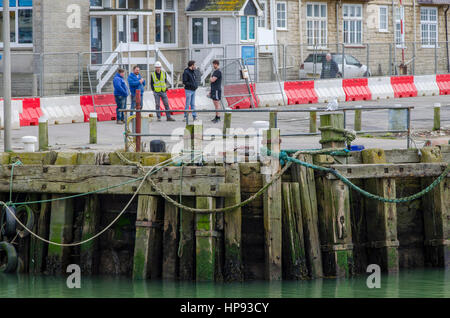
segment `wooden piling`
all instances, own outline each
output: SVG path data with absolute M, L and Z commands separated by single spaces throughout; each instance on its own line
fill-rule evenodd
M 309 115 L 310 116 L 309 131 L 311 133 L 316 133 L 317 131 L 317 112 L 310 112 Z
M 317 185 L 317 189 L 319 220 L 319 228 L 322 254 L 323 272 L 326 277 L 348 277 L 354 275 L 353 250 L 350 212 L 349 189 L 341 180 L 330 180 L 325 177 L 320 177 L 316 179 Z
M 303 228 L 302 215 L 299 184 L 296 182 L 289 183 L 285 182 L 282 184 L 283 206 L 282 212 L 283 238 L 282 248 L 283 254 L 283 278 L 288 279 L 305 279 L 308 277 L 308 273 L 306 263 L 306 256 L 304 243 Z
M 47 117 L 44 116 L 39 118 L 39 129 L 38 127 L 39 133 L 39 151 L 47 151 L 48 149 L 49 144 L 48 133 L 48 121 Z
M 449 205 L 450 199 L 450 195 L 449 178 L 445 178 L 440 184 L 422 198 L 425 241 L 424 239 L 425 251 L 425 261 L 428 266 L 450 268 L 450 221 L 449 223 L 450 209 Z M 426 163 L 435 163 L 443 161 L 442 154 L 439 148 L 425 147 L 421 149 L 421 162 Z M 422 188 L 426 187 L 434 181 L 434 178 L 422 178 Z
M 242 212 L 241 208 L 234 209 L 236 210 L 225 212 L 224 214 L 225 228 L 224 226 L 225 244 L 225 256 L 224 277 L 226 281 L 242 281 L 243 277 L 241 241 L 242 221 Z M 240 173 L 239 164 L 227 164 L 226 169 L 225 182 L 233 184 L 237 187 L 234 196 L 225 197 L 225 206 L 231 206 L 241 202 Z
M 41 241 L 33 236 L 31 246 L 33 246 L 32 251 L 34 255 L 32 258 L 32 263 L 33 265 L 29 272 L 37 274 L 42 273 L 45 267 L 45 260 L 47 256 L 48 244 Z M 37 230 L 37 234 L 45 239 L 49 239 L 49 231 L 50 211 L 51 203 L 47 202 L 44 202 L 40 204 L 39 214 L 36 216 Z M 49 199 L 48 194 L 41 194 L 41 200 L 45 200 Z
M 195 237 L 194 233 L 195 229 L 195 218 L 194 213 L 187 211 L 180 211 L 180 223 L 181 231 L 180 235 L 179 260 L 180 267 L 179 274 L 180 280 L 194 280 L 195 276 Z M 189 207 L 196 207 L 196 201 L 195 197 L 182 197 L 182 204 Z
M 303 228 L 308 270 L 309 274 L 311 278 L 323 277 L 322 263 L 318 224 L 318 213 L 315 178 L 313 169 L 294 164 L 291 167 L 292 180 L 299 183 L 300 198 L 301 200 Z M 311 155 L 306 154 L 306 155 L 301 154 L 297 158 L 305 162 L 313 163 L 313 159 Z
M 264 205 L 264 220 L 265 242 L 265 276 L 267 280 L 282 280 L 282 233 L 281 210 L 282 206 L 281 191 L 281 180 L 277 179 L 264 193 L 263 199 Z M 267 184 L 280 169 L 279 159 L 271 156 L 267 158 L 267 162 L 261 168 L 263 176 L 263 183 Z M 277 155 L 280 151 L 280 130 L 275 128 L 264 131 L 264 139 L 267 143 L 267 148 Z
M 179 210 L 171 203 L 165 200 L 164 215 L 163 244 L 162 277 L 169 280 L 174 280 L 178 278 L 178 274 L 179 260 L 178 256 L 179 238 Z
M 344 117 L 342 113 L 328 113 L 320 116 L 320 120 L 321 134 L 322 138 L 319 142 L 322 144 L 322 148 L 326 149 L 327 148 L 345 148 L 345 140 L 342 133 L 333 129 L 344 129 Z
M 146 278 L 156 279 L 160 277 L 161 273 L 161 264 L 162 224 L 163 217 L 162 212 L 158 207 L 158 197 L 145 195 L 140 195 L 138 199 L 138 207 L 136 225 L 136 233 L 134 257 L 133 270 L 133 278 L 136 279 L 148 279 Z
M 231 126 L 232 113 L 230 112 L 226 112 L 228 113 L 224 113 L 223 130 L 223 134 L 226 135 L 227 131 Z
M 440 130 L 441 124 L 440 112 L 441 110 L 441 104 L 439 103 L 435 103 L 434 106 L 434 112 L 433 127 L 433 131 Z
M 50 228 L 49 233 L 49 240 L 58 243 L 72 243 L 73 225 L 73 214 L 74 210 L 73 208 L 74 204 L 73 199 L 67 199 L 65 200 L 56 200 L 51 202 Z M 46 270 L 51 274 L 64 274 L 69 263 L 70 253 L 70 247 L 62 247 L 50 244 L 49 243 L 46 266 Z M 60 194 L 54 194 L 51 199 L 58 199 L 64 196 Z
M 383 272 L 397 272 L 399 268 L 399 263 L 398 250 L 399 242 L 397 238 L 397 211 L 395 203 L 386 203 L 381 201 L 369 199 L 366 199 L 365 210 L 367 225 L 367 238 L 369 242 L 368 254 L 370 263 L 380 265 Z M 365 191 L 387 198 L 396 198 L 396 183 L 394 178 L 380 178 L 378 179 L 365 179 Z M 377 164 L 386 163 L 386 157 L 383 149 L 368 149 L 362 151 L 362 159 L 364 164 Z
M 198 213 L 195 215 L 196 223 L 196 230 L 195 234 L 196 238 L 196 281 L 213 281 L 215 280 L 216 240 L 217 233 L 215 229 L 215 213 Z M 202 209 L 215 209 L 215 199 L 212 197 L 196 197 L 197 208 Z
M 86 197 L 83 215 L 83 224 L 81 237 L 81 241 L 87 240 L 99 232 L 100 224 L 100 219 L 99 200 L 98 195 L 94 194 Z M 83 274 L 91 275 L 97 273 L 99 261 L 98 253 L 99 239 L 95 239 L 80 246 L 80 260 L 81 270 Z
M 89 125 L 90 131 L 90 136 L 89 143 L 92 144 L 97 144 L 97 113 L 90 113 Z
M 354 130 L 357 131 L 361 131 L 362 129 L 362 111 L 360 110 L 355 110 L 354 115 Z

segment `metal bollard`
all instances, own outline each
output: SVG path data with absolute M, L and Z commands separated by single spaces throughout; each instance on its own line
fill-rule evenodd
M 48 150 L 48 120 L 46 116 L 43 116 L 39 118 L 39 151 L 44 151 Z
M 90 144 L 97 144 L 97 113 L 90 113 L 90 118 L 89 122 L 90 128 Z

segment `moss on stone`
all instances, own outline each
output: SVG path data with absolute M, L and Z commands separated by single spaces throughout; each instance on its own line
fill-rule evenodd
M 386 156 L 384 150 L 379 148 L 375 148 L 371 149 L 368 149 L 361 151 L 363 162 L 367 164 L 382 164 L 386 163 Z
M 77 165 L 78 153 L 74 152 L 60 152 L 57 154 L 57 158 L 55 162 L 55 165 Z

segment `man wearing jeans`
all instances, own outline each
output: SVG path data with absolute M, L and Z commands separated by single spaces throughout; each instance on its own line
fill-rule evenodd
M 138 66 L 134 66 L 133 68 L 133 72 L 129 74 L 128 81 L 132 99 L 131 105 L 131 109 L 135 109 L 136 107 L 136 90 L 140 90 L 141 92 L 141 107 L 143 104 L 143 100 L 144 88 L 146 84 L 146 82 L 142 77 L 140 73 L 140 70 Z M 129 114 L 132 116 L 133 114 L 134 113 Z
M 124 69 L 119 69 L 113 80 L 114 92 L 115 99 L 117 106 L 117 111 L 116 109 L 117 117 L 117 124 L 123 124 L 124 122 L 124 113 L 119 111 L 121 109 L 125 109 L 126 107 L 126 101 L 129 94 L 128 92 L 128 88 L 126 84 L 124 79 L 125 71 Z
M 195 112 L 195 92 L 198 86 L 196 79 L 195 70 L 195 61 L 188 61 L 188 67 L 184 70 L 183 77 L 183 83 L 185 87 L 185 93 L 186 97 L 185 110 L 189 110 L 189 106 Z M 194 122 L 197 118 L 197 113 L 193 112 L 192 114 Z M 185 111 L 185 121 L 187 120 L 189 115 Z

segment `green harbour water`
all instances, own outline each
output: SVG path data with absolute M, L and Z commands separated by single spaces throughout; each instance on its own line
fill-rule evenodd
M 349 279 L 320 279 L 305 281 L 287 281 L 271 283 L 262 281 L 256 281 L 241 283 L 205 283 L 154 281 L 133 281 L 127 277 L 81 277 L 81 289 L 69 289 L 66 285 L 66 276 L 55 277 L 51 276 L 13 275 L 0 274 L 0 298 L 114 298 L 213 298 L 217 297 L 225 298 L 328 298 L 347 297 L 351 298 L 368 297 L 372 298 L 423 297 L 446 298 L 450 297 L 450 271 L 441 269 L 417 269 L 413 270 L 404 270 L 396 275 L 381 275 L 381 289 L 369 289 L 366 284 L 367 275 L 362 275 Z

